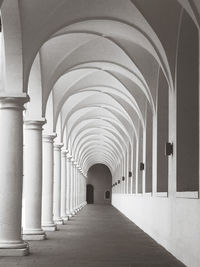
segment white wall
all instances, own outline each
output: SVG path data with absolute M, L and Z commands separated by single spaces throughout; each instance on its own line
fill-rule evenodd
M 196 212 L 200 209 L 200 203 L 198 199 L 171 198 L 171 199 L 163 197 L 139 196 L 134 195 L 112 194 L 112 205 L 120 211 L 144 231 L 148 234 L 160 244 L 163 246 L 177 258 L 189 267 L 200 267 L 200 262 L 200 213 Z

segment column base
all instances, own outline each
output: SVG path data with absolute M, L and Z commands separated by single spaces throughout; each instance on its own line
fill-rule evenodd
M 82 208 L 81 203 L 78 207 L 78 211 L 80 211 Z
M 53 232 L 57 230 L 57 226 L 54 224 L 48 224 L 46 225 L 42 225 L 42 228 L 44 231 L 48 231 Z
M 66 216 L 68 217 L 68 221 L 72 216 L 71 213 L 68 211 L 66 214 Z
M 29 254 L 29 247 L 28 243 L 21 241 L 23 242 L 5 242 L 1 243 L 0 241 L 0 256 L 14 256 L 12 257 L 19 256 L 25 256 Z
M 23 240 L 36 241 L 44 240 L 46 239 L 46 235 L 44 231 L 42 230 L 27 230 L 29 229 L 23 231 Z
M 74 211 L 71 211 L 72 216 L 75 216 L 76 214 L 77 213 L 73 210 Z
M 77 208 L 75 209 L 74 210 L 75 214 L 79 213 L 78 212 Z
M 84 203 L 83 203 L 80 205 L 81 210 L 86 204 Z
M 66 217 L 62 217 L 62 219 L 65 225 L 69 219 L 68 216 L 64 216 Z
M 55 222 L 54 223 L 57 225 L 63 225 L 64 223 L 63 219 L 57 219 L 53 221 Z

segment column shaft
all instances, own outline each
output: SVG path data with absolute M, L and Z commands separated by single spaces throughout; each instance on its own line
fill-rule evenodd
M 80 201 L 79 203 L 80 199 L 80 177 L 79 168 L 78 166 L 77 173 L 77 207 L 79 211 L 80 205 Z
M 61 154 L 62 159 L 61 170 L 61 216 L 65 224 L 68 220 L 68 216 L 66 214 L 66 157 L 67 151 L 62 151 Z
M 62 148 L 63 144 L 54 144 L 54 190 L 53 209 L 53 215 L 54 223 L 59 224 L 63 224 L 63 221 L 61 217 L 61 146 Z
M 77 213 L 77 193 L 78 195 L 77 188 L 77 180 L 78 182 L 77 175 L 77 163 L 75 166 L 75 210 Z
M 74 163 L 73 165 L 74 161 L 75 160 L 71 159 L 71 176 L 70 180 L 71 184 L 70 189 L 70 211 L 72 215 L 75 215 L 74 208 Z
M 71 165 L 70 161 L 71 157 L 68 153 L 67 158 L 67 184 L 66 199 L 66 213 L 68 217 L 71 217 L 70 210 L 70 185 L 71 187 L 70 182 L 70 175 L 71 177 L 70 168 L 70 163 Z
M 37 121 L 25 121 L 24 124 L 24 169 L 23 192 L 23 214 L 24 220 L 23 227 L 23 239 L 28 240 L 44 240 L 46 236 L 44 232 L 41 227 L 41 216 L 42 194 L 42 126 L 45 122 L 44 118 L 43 120 Z
M 0 256 L 18 256 L 27 255 L 29 251 L 28 246 L 21 238 L 21 222 L 22 200 L 22 189 L 23 167 L 23 114 L 22 116 L 23 108 L 23 104 L 27 101 L 26 97 L 17 98 L 11 97 L 1 97 L 0 100 L 0 162 L 0 236 Z
M 76 215 L 76 162 L 74 162 L 73 167 L 73 211 Z
M 42 228 L 47 231 L 54 231 L 56 230 L 56 226 L 53 221 L 53 140 L 56 136 L 55 134 L 53 135 L 49 135 L 45 134 L 44 136 L 43 134 L 43 175 L 42 196 Z

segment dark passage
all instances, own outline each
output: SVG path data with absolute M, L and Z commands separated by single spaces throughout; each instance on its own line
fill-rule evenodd
M 93 185 L 89 184 L 87 184 L 86 199 L 87 203 L 89 204 L 93 204 L 94 202 L 94 189 Z
M 14 257 L 10 258 L 0 257 L 0 267 L 12 267 L 16 266 L 25 267 L 97 267 L 182 267 L 184 266 L 163 248 L 160 246 L 146 234 L 114 208 L 110 205 L 97 205 L 88 205 L 75 217 L 70 220 L 67 225 L 59 226 L 59 231 L 52 233 L 48 233 L 48 240 L 44 241 L 33 241 L 30 244 L 32 255 L 24 257 Z
M 93 203 L 96 204 L 111 204 L 111 196 L 110 191 L 111 193 L 112 179 L 112 175 L 109 169 L 106 165 L 102 164 L 96 164 L 92 166 L 91 166 L 87 174 L 87 180 L 88 184 L 93 185 L 94 190 L 93 197 Z M 87 197 L 89 200 L 90 202 L 89 196 L 88 194 Z

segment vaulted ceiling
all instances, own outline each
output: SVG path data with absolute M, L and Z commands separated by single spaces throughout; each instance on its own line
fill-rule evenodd
M 46 117 L 48 122 L 44 130 L 58 132 L 57 142 L 63 142 L 85 172 L 94 164 L 99 162 L 107 165 L 113 174 L 125 157 L 132 157 L 131 151 L 135 148 L 135 143 L 138 139 L 139 133 L 146 125 L 147 110 L 154 117 L 157 107 L 157 92 L 160 73 L 164 74 L 170 90 L 174 91 L 178 33 L 180 29 L 182 13 L 187 12 L 199 27 L 199 9 L 198 0 L 189 1 L 185 0 L 153 0 L 149 1 L 143 0 L 49 0 L 19 1 L 5 0 L 2 5 L 1 14 L 3 25 L 5 52 L 2 56 L 5 61 L 5 69 L 1 79 L 2 83 L 1 90 L 6 90 L 10 93 L 28 92 L 31 101 L 27 106 L 26 116 L 31 118 Z M 15 68 L 15 78 L 11 74 Z M 13 16 L 13 21 L 9 20 L 9 16 Z

